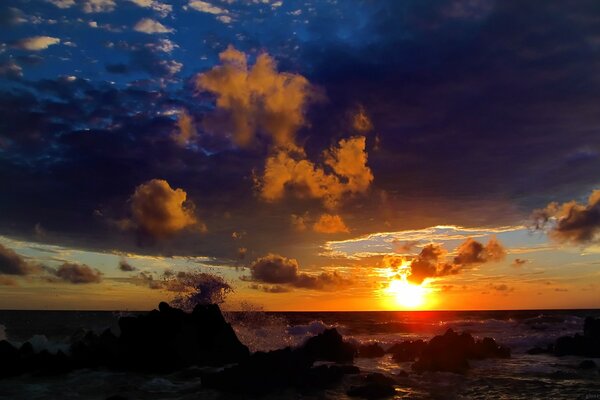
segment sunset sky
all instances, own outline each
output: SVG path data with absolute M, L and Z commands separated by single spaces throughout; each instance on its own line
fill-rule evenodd
M 222 276 L 235 290 L 225 303 L 231 310 L 248 307 L 275 310 L 528 309 L 600 308 L 600 127 L 600 2 L 533 2 L 478 0 L 421 1 L 354 1 L 195 0 L 171 2 L 155 0 L 3 0 L 0 13 L 0 309 L 149 309 L 174 295 L 164 281 L 178 279 L 177 272 L 205 272 Z

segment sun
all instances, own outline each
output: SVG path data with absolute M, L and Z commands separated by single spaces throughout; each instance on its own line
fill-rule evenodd
M 386 290 L 388 293 L 394 297 L 396 303 L 404 308 L 411 309 L 421 308 L 426 302 L 427 289 L 420 285 L 416 285 L 411 283 L 406 279 L 406 275 L 400 275 L 400 276 L 391 280 Z

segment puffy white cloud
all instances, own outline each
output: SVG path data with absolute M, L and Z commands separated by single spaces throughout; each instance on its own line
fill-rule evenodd
M 149 18 L 144 18 L 137 22 L 133 29 L 138 32 L 146 33 L 147 34 L 168 33 L 173 32 L 173 29 L 165 26 L 159 22 Z
M 26 50 L 33 51 L 38 51 L 46 49 L 50 46 L 60 43 L 61 40 L 58 38 L 47 36 L 33 36 L 33 37 L 22 39 L 16 42 L 16 47 Z

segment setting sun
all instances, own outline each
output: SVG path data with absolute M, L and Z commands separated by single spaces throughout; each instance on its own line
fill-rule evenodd
M 387 292 L 394 297 L 396 304 L 409 309 L 420 308 L 425 304 L 427 291 L 423 286 L 412 284 L 408 282 L 405 275 L 402 275 L 401 278 L 391 280 L 387 289 Z

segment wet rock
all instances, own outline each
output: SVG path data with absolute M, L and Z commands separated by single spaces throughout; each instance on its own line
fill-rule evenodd
M 338 362 L 341 363 L 352 362 L 357 352 L 356 348 L 351 344 L 347 342 L 344 342 L 342 337 L 335 328 L 328 329 L 314 337 L 309 338 L 299 350 L 305 353 L 307 357 L 311 358 L 315 360 Z
M 358 368 L 351 365 L 335 365 L 312 367 L 315 361 L 351 362 L 356 352 L 355 347 L 344 341 L 341 335 L 333 328 L 307 340 L 303 345 L 296 349 L 287 348 L 268 352 L 256 352 L 238 364 L 218 372 L 202 374 L 202 382 L 205 387 L 231 392 L 258 395 L 269 393 L 287 388 L 292 387 L 304 392 L 326 387 L 339 381 L 345 374 L 354 374 L 359 372 Z
M 553 354 L 557 356 L 572 355 L 587 357 L 600 357 L 600 318 L 587 317 L 584 322 L 583 336 L 578 333 L 573 336 L 563 336 L 557 339 L 554 344 L 549 345 L 546 352 Z M 540 354 L 539 348 L 534 348 L 527 353 L 531 354 Z
M 469 334 L 465 332 L 459 334 L 450 329 L 444 335 L 436 336 L 430 340 L 421 353 L 417 362 L 412 365 L 413 369 L 418 372 L 429 371 L 440 371 L 458 373 L 465 373 L 469 367 L 468 359 L 501 358 L 506 358 L 510 357 L 510 350 L 498 345 L 492 338 L 484 338 L 483 340 L 477 341 Z
M 390 385 L 384 385 L 373 383 L 360 386 L 353 386 L 349 391 L 348 389 L 347 395 L 351 397 L 358 397 L 368 399 L 378 399 L 391 397 L 395 395 L 395 388 Z
M 136 317 L 124 317 L 119 320 L 121 335 L 118 340 L 120 365 L 128 369 L 162 371 L 174 370 L 193 365 L 218 366 L 241 361 L 249 355 L 249 349 L 240 342 L 232 328 L 224 319 L 217 305 L 197 305 L 191 314 L 172 307 L 165 303 L 161 303 L 158 310 Z
M 376 343 L 371 343 L 373 344 L 360 345 L 358 349 L 358 357 L 365 358 L 377 358 L 381 357 L 385 355 L 385 351 L 380 345 Z
M 414 361 L 421 353 L 427 344 L 422 340 L 416 340 L 414 341 L 404 341 L 399 343 L 395 343 L 387 352 L 392 354 L 393 361 L 400 362 Z
M 588 369 L 593 369 L 597 368 L 597 367 L 596 363 L 592 360 L 583 360 L 578 366 L 579 369 L 590 370 Z

